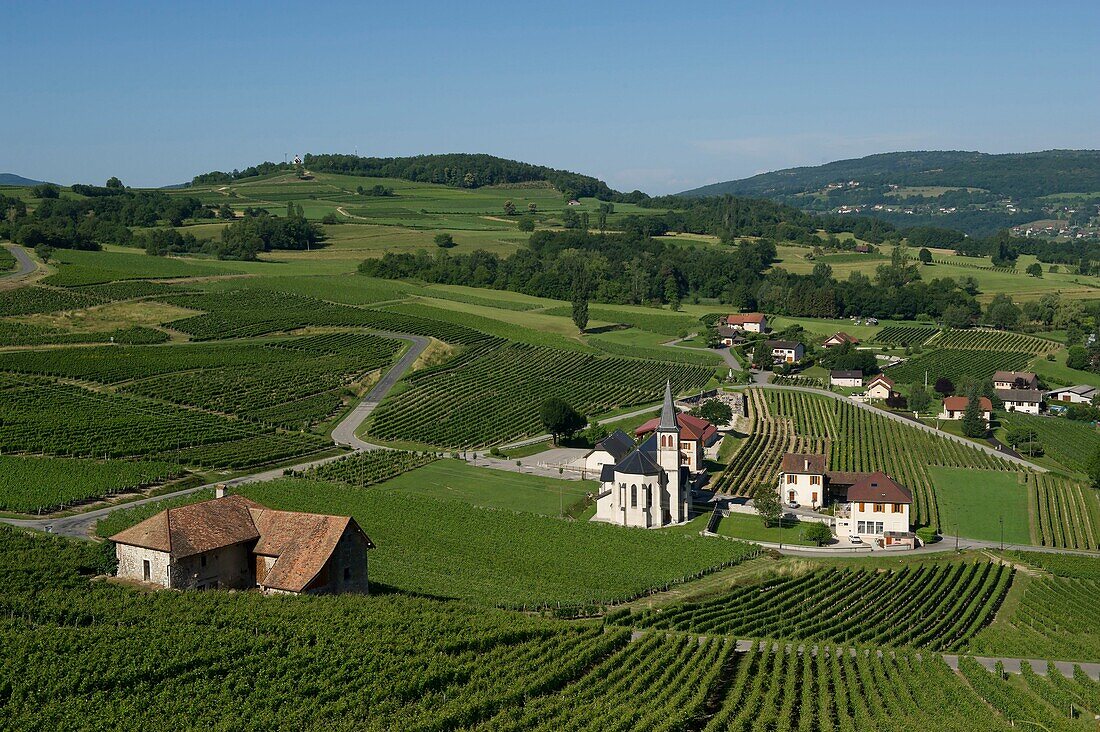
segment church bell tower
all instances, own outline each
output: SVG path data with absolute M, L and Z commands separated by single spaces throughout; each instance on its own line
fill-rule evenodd
M 687 503 L 680 479 L 680 469 L 681 461 L 679 427 L 677 423 L 677 411 L 673 401 L 670 381 L 666 381 L 665 395 L 656 432 L 658 442 L 657 449 L 657 462 L 662 469 L 666 478 L 666 484 L 662 493 L 662 523 L 677 523 L 686 520 Z

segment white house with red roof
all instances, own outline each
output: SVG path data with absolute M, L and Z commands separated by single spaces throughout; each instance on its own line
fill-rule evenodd
M 175 589 L 257 589 L 274 594 L 369 593 L 366 552 L 375 546 L 352 517 L 272 510 L 243 496 L 222 496 L 217 498 L 163 511 L 109 538 L 116 544 L 117 576 Z
M 760 313 L 743 313 L 741 314 L 733 314 L 727 315 L 724 319 L 724 324 L 730 327 L 747 332 L 758 333 L 765 333 L 767 330 L 767 320 L 765 315 Z
M 883 546 L 913 546 L 913 536 L 910 530 L 910 510 L 913 498 L 910 491 L 880 470 L 861 478 L 848 488 L 844 502 L 836 506 L 834 513 L 835 519 L 835 532 L 839 537 L 855 535 L 866 541 L 881 541 Z
M 866 395 L 869 399 L 880 400 L 885 400 L 890 398 L 895 392 L 895 382 L 891 379 L 883 374 L 878 374 L 867 382 Z
M 678 412 L 675 417 L 679 432 L 679 441 L 682 458 L 682 464 L 686 465 L 691 472 L 698 472 L 703 470 L 703 461 L 708 449 L 717 444 L 721 437 L 716 427 L 707 420 L 684 412 Z M 643 437 L 655 431 L 659 425 L 660 419 L 654 418 L 639 426 L 635 431 L 636 437 Z
M 942 400 L 942 410 L 940 414 L 940 418 L 946 420 L 962 420 L 969 403 L 969 399 L 965 396 L 957 395 L 947 397 Z M 992 418 L 992 402 L 986 397 L 983 396 L 978 398 L 979 406 L 987 428 Z
M 838 332 L 823 341 L 822 347 L 826 349 L 838 347 L 847 343 L 854 346 L 860 343 L 858 339 L 844 332 Z

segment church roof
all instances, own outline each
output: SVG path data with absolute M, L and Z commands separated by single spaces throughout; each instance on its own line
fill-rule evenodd
M 687 413 L 680 413 L 675 417 L 680 430 L 681 439 L 697 440 L 708 446 L 714 442 L 718 435 L 717 429 L 713 424 L 706 420 Z M 659 418 L 653 418 L 642 424 L 635 430 L 635 434 L 640 436 L 651 433 L 658 427 Z
M 620 429 L 617 429 L 595 445 L 594 450 L 600 450 L 608 452 L 617 462 L 628 454 L 634 448 L 634 441 L 624 432 Z
M 664 471 L 657 463 L 650 453 L 640 446 L 615 466 L 615 472 L 632 475 L 661 475 Z
M 668 430 L 677 431 L 678 427 L 676 419 L 677 411 L 673 401 L 670 380 L 666 381 L 665 393 L 658 426 L 658 430 Z

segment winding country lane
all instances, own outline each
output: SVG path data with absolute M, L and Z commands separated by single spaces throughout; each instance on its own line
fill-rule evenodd
M 220 484 L 230 486 L 273 480 L 282 477 L 285 470 L 302 470 L 338 459 L 342 454 L 298 464 L 271 469 L 235 478 L 105 507 L 75 515 L 57 518 L 33 519 L 0 518 L 0 522 L 15 526 L 40 530 L 74 538 L 88 539 L 98 521 L 112 512 L 166 499 L 191 494 Z M 335 445 L 350 447 L 356 452 L 387 449 L 364 441 L 354 433 L 395 385 L 413 365 L 428 345 L 430 339 L 420 336 L 381 331 L 373 331 L 382 336 L 405 341 L 411 344 L 404 354 L 382 377 L 362 401 L 351 410 L 333 429 L 332 436 Z
M 17 261 L 18 269 L 0 275 L 0 282 L 5 282 L 20 279 L 32 273 L 37 269 L 38 265 L 28 252 L 23 247 L 13 244 L 5 244 L 4 246 L 10 251 Z

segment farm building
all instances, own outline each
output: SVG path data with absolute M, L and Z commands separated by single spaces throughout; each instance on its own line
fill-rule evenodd
M 854 346 L 860 343 L 858 339 L 844 332 L 838 332 L 828 338 L 822 343 L 822 347 L 826 349 L 840 346 L 846 343 Z
M 801 342 L 793 341 L 769 340 L 764 343 L 765 354 L 769 351 L 773 362 L 778 363 L 793 363 L 802 360 L 805 354 L 804 346 Z
M 273 510 L 241 496 L 226 496 L 220 490 L 217 498 L 190 505 L 167 509 L 111 537 L 116 546 L 119 577 L 138 580 L 174 589 L 239 589 L 258 588 L 264 592 L 276 594 L 368 593 L 367 550 L 375 546 L 353 518 Z
M 830 385 L 835 386 L 853 388 L 861 388 L 863 385 L 863 374 L 861 370 L 834 370 L 830 372 Z
M 717 332 L 718 338 L 720 343 L 728 347 L 738 346 L 744 344 L 746 340 L 742 333 L 743 331 L 733 326 L 724 325 L 718 327 Z
M 635 441 L 621 429 L 617 429 L 608 436 L 594 445 L 593 449 L 584 456 L 585 463 L 584 468 L 587 473 L 598 475 L 604 465 L 614 465 L 627 456 L 635 447 Z
M 863 477 L 848 488 L 845 503 L 837 506 L 835 512 L 836 522 L 835 531 L 838 536 L 857 535 L 863 538 L 881 542 L 883 546 L 913 547 L 916 541 L 911 533 L 909 520 L 912 495 L 910 491 L 880 471 Z
M 1080 404 L 1091 405 L 1098 392 L 1097 387 L 1089 385 L 1075 385 L 1077 386 L 1064 387 L 1046 392 L 1045 397 L 1048 402 L 1056 402 L 1062 404 Z
M 613 465 L 605 465 L 601 472 L 601 490 L 596 501 L 597 510 L 594 519 L 624 526 L 654 528 L 687 521 L 689 517 L 690 489 L 690 471 L 680 445 L 680 428 L 677 422 L 677 411 L 673 402 L 670 384 L 666 383 L 665 397 L 658 422 L 652 434 L 624 458 Z
M 942 410 L 940 416 L 941 419 L 950 420 L 962 420 L 969 403 L 968 397 L 962 396 L 950 396 L 942 400 Z M 987 427 L 992 417 L 992 404 L 988 397 L 979 397 L 979 406 Z
M 1018 389 L 1035 390 L 1039 389 L 1039 382 L 1036 374 L 1029 372 L 996 371 L 992 378 L 994 388 L 998 390 Z
M 703 469 L 703 459 L 711 448 L 715 447 L 721 438 L 717 428 L 707 420 L 686 413 L 678 412 L 675 417 L 679 432 L 679 443 L 682 456 L 681 462 L 692 472 L 697 472 Z M 658 428 L 660 418 L 654 418 L 639 426 L 635 431 L 636 436 L 641 437 L 650 434 Z
M 884 400 L 889 399 L 895 392 L 895 382 L 891 379 L 883 374 L 879 374 L 872 378 L 867 384 L 866 394 L 868 398 Z
M 746 314 L 730 314 L 725 317 L 722 324 L 740 330 L 755 333 L 765 333 L 767 330 L 767 320 L 765 315 L 760 313 L 748 313 Z
M 994 391 L 1002 401 L 1006 410 L 1012 412 L 1020 412 L 1037 415 L 1039 414 L 1043 400 L 1042 392 L 1030 389 L 998 389 Z

